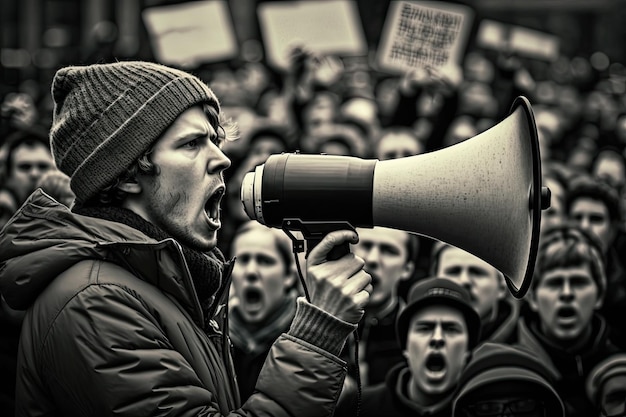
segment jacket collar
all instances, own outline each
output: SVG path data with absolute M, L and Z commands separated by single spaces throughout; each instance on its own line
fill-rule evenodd
M 202 327 L 205 321 L 181 247 L 174 239 L 155 240 L 135 229 L 120 223 L 75 214 L 38 188 L 15 214 L 0 234 L 0 289 L 10 307 L 23 310 L 28 308 L 40 293 L 54 278 L 74 264 L 85 259 L 96 259 L 116 263 L 126 268 L 141 279 L 154 285 L 175 298 Z M 223 284 L 216 296 L 216 301 L 224 299 L 232 267 L 232 261 L 225 264 Z M 209 319 L 216 313 L 220 303 L 215 301 Z

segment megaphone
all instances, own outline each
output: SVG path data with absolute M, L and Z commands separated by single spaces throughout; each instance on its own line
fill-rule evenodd
M 486 261 L 503 273 L 510 292 L 515 298 L 522 298 L 530 286 L 538 247 L 541 211 L 549 207 L 550 191 L 541 185 L 541 167 L 538 138 L 533 112 L 528 99 L 520 96 L 515 99 L 508 116 L 496 125 L 474 137 L 443 149 L 418 155 L 383 161 L 347 156 L 289 153 L 271 155 L 266 161 L 244 177 L 241 190 L 241 199 L 248 217 L 270 227 L 284 228 L 286 220 L 297 223 L 305 221 L 320 224 L 346 223 L 355 227 L 388 227 L 436 239 L 458 247 Z

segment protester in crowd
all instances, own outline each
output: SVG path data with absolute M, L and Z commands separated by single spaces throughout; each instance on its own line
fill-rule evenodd
M 391 417 L 412 416 L 420 416 L 447 417 L 451 415 L 452 401 L 462 371 L 479 339 L 480 327 L 480 319 L 471 305 L 469 292 L 453 281 L 443 278 L 431 277 L 422 279 L 412 287 L 408 297 L 408 304 L 398 317 L 396 322 L 398 339 L 406 361 L 390 369 L 384 382 L 364 388 L 359 416 L 387 416 Z M 355 415 L 357 404 L 354 400 L 343 398 L 338 405 L 335 416 L 339 417 Z
M 43 175 L 54 167 L 54 164 L 48 143 L 45 134 L 38 130 L 28 129 L 18 130 L 7 138 L 7 145 L 5 164 L 6 173 L 4 186 L 6 190 L 10 192 L 15 202 L 15 206 L 19 207 L 35 189 L 39 181 Z
M 369 93 L 366 91 L 373 86 L 368 82 L 367 85 L 357 91 L 347 91 L 342 94 L 343 101 L 340 103 L 338 121 L 343 124 L 356 127 L 358 133 L 369 150 L 375 140 L 380 134 L 381 128 L 377 101 L 375 99 L 373 91 Z
M 322 54 L 307 45 L 295 44 L 288 50 L 288 70 L 286 76 L 284 90 L 285 99 L 292 114 L 301 141 L 305 141 L 307 136 L 311 134 L 311 130 L 328 123 L 334 123 L 338 121 L 342 95 L 341 91 L 336 91 L 344 71 L 343 65 L 338 57 L 333 55 Z
M 585 381 L 591 370 L 599 361 L 619 350 L 610 340 L 608 328 L 604 319 L 598 312 L 606 291 L 606 277 L 601 245 L 595 236 L 575 226 L 566 224 L 545 230 L 541 237 L 532 284 L 527 295 L 529 309 L 523 311 L 518 325 L 520 345 L 554 366 L 560 375 L 555 387 L 566 407 L 566 416 L 591 416 L 596 408 L 587 399 L 585 393 Z
M 626 307 L 626 266 L 623 255 L 624 251 L 624 231 L 620 229 L 621 217 L 619 198 L 615 190 L 608 185 L 585 175 L 580 175 L 571 181 L 566 203 L 568 218 L 580 227 L 595 235 L 600 241 L 606 274 L 606 282 L 607 290 L 600 312 L 613 329 L 613 341 L 619 345 L 622 349 L 626 349 L 626 326 L 621 318 L 622 313 Z
M 398 97 L 396 109 L 389 121 L 387 126 L 404 126 L 415 127 L 422 119 L 426 119 L 429 123 L 428 135 L 425 139 L 425 151 L 437 150 L 443 147 L 443 139 L 452 121 L 457 114 L 459 103 L 459 88 L 463 80 L 463 70 L 457 65 L 448 65 L 441 68 L 417 68 L 412 71 L 406 71 L 401 77 L 398 87 Z M 425 111 L 421 103 L 428 103 L 432 111 Z
M 554 369 L 531 352 L 508 345 L 486 342 L 477 347 L 473 352 L 472 359 L 464 370 L 459 383 L 459 389 L 453 403 L 453 417 L 484 417 L 507 416 L 534 417 L 566 417 L 563 404 L 553 385 L 558 375 Z
M 436 242 L 433 246 L 431 257 L 431 274 L 454 280 L 467 289 L 471 296 L 472 305 L 481 318 L 481 341 L 489 340 L 493 342 L 512 343 L 516 340 L 517 334 L 516 330 L 520 304 L 509 296 L 503 274 L 487 262 L 468 252 L 443 242 Z
M 267 227 L 251 219 L 237 230 L 233 241 L 231 253 L 235 258 L 235 263 L 232 273 L 232 291 L 235 302 L 230 304 L 229 333 L 233 346 L 233 361 L 237 377 L 241 398 L 244 402 L 253 393 L 257 379 L 271 346 L 280 335 L 288 331 L 296 311 L 296 297 L 301 294 L 297 289 L 298 279 L 294 264 L 294 256 L 290 239 L 281 230 Z
M 599 150 L 594 156 L 591 165 L 591 170 L 590 172 L 593 177 L 605 182 L 615 189 L 619 196 L 623 192 L 626 185 L 626 159 L 622 153 L 616 148 L 610 148 L 606 147 Z
M 449 122 L 450 124 L 442 140 L 442 147 L 448 147 L 457 144 L 473 137 L 480 133 L 473 118 L 467 115 L 459 115 Z
M 369 156 L 370 147 L 366 139 L 356 126 L 353 125 L 340 123 L 327 123 L 310 130 L 309 134 L 302 138 L 301 147 L 301 151 L 306 153 L 335 155 L 346 156 L 353 156 L 363 158 Z
M 594 416 L 605 417 L 616 417 L 626 415 L 626 353 L 615 353 L 598 363 L 589 374 L 586 383 L 586 393 L 591 402 L 596 406 L 597 412 Z
M 383 381 L 388 370 L 393 366 L 404 361 L 402 350 L 398 343 L 395 325 L 397 318 L 405 303 L 398 293 L 399 282 L 410 280 L 415 269 L 415 258 L 419 249 L 419 240 L 417 236 L 401 230 L 381 227 L 373 228 L 357 228 L 359 242 L 352 246 L 353 253 L 365 261 L 364 270 L 370 274 L 373 288 L 365 314 L 359 325 L 359 361 L 360 375 L 363 385 L 371 385 Z M 350 372 L 349 376 L 354 377 L 354 373 Z M 348 343 L 346 350 L 350 350 Z M 349 355 L 353 352 L 345 352 Z
M 561 224 L 567 220 L 567 215 L 565 206 L 568 187 L 569 179 L 562 164 L 554 162 L 542 168 L 542 180 L 543 186 L 547 187 L 550 191 L 550 206 L 541 212 L 541 228 L 544 229 L 552 226 Z
M 310 299 L 299 298 L 292 326 L 272 346 L 253 395 L 241 405 L 224 324 L 232 262 L 226 261 L 216 245 L 221 216 L 219 206 L 224 190 L 223 172 L 231 164 L 218 145 L 234 133 L 221 118 L 219 101 L 203 81 L 183 71 L 148 62 L 123 62 L 67 67 L 58 70 L 53 80 L 54 120 L 50 134 L 52 152 L 58 168 L 69 176 L 76 197 L 72 212 L 40 191 L 33 193 L 16 218 L 0 233 L 0 290 L 11 308 L 26 309 L 17 363 L 16 416 L 39 414 L 78 415 L 234 414 L 318 416 L 331 415 L 345 375 L 345 365 L 337 355 L 361 318 L 371 290 L 369 275 L 363 271 L 363 261 L 352 254 L 331 261 L 325 257 L 335 244 L 356 243 L 358 237 L 352 230 L 329 233 L 310 253 L 305 267 Z
M 382 131 L 380 136 L 375 144 L 375 150 L 374 157 L 381 161 L 417 155 L 424 152 L 424 145 L 418 137 L 416 132 L 412 129 L 407 127 L 396 126 L 398 127 L 388 127 Z
M 610 147 L 606 147 L 599 150 L 594 157 L 591 166 L 591 176 L 608 184 L 614 188 L 618 195 L 619 199 L 620 214 L 621 222 L 616 226 L 623 232 L 626 228 L 626 156 L 616 148 Z

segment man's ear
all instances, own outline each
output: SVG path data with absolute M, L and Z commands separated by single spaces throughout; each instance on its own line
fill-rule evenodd
M 606 293 L 606 289 L 603 290 L 598 287 L 597 295 L 597 299 L 595 304 L 594 307 L 595 310 L 599 310 L 602 307 L 603 303 Z
M 508 289 L 504 275 L 500 272 L 498 270 L 497 274 L 498 280 L 498 289 L 497 298 L 498 300 L 502 300 L 506 298 L 509 294 Z
M 290 289 L 295 287 L 298 283 L 299 276 L 298 275 L 297 271 L 292 270 L 295 268 L 290 268 L 290 271 L 285 275 L 284 282 L 284 289 L 286 292 Z
M 400 277 L 401 280 L 406 280 L 410 278 L 414 272 L 415 268 L 415 262 L 413 261 L 407 261 L 404 266 L 401 274 Z
M 537 312 L 538 311 L 538 307 L 535 294 L 535 291 L 533 291 L 533 288 L 530 288 L 527 294 L 527 299 L 529 306 L 533 312 Z
M 464 366 L 467 366 L 470 361 L 472 358 L 472 353 L 473 353 L 472 349 L 468 349 L 465 353 L 464 356 Z
M 137 194 L 141 193 L 142 189 L 141 185 L 135 180 L 137 179 L 128 179 L 121 182 L 121 183 L 117 185 L 117 188 L 129 194 Z

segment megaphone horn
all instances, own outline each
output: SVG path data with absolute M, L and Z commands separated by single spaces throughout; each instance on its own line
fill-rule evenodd
M 498 124 L 476 136 L 443 149 L 418 155 L 383 161 L 346 156 L 326 155 L 311 155 L 295 153 L 272 155 L 243 179 L 241 197 L 247 216 L 271 227 L 282 227 L 285 219 L 321 222 L 346 222 L 355 227 L 389 227 L 436 239 L 458 247 L 486 261 L 502 272 L 512 295 L 521 299 L 530 287 L 539 240 L 541 210 L 549 207 L 550 191 L 541 185 L 541 166 L 536 126 L 530 102 L 524 97 L 516 97 L 508 116 Z

